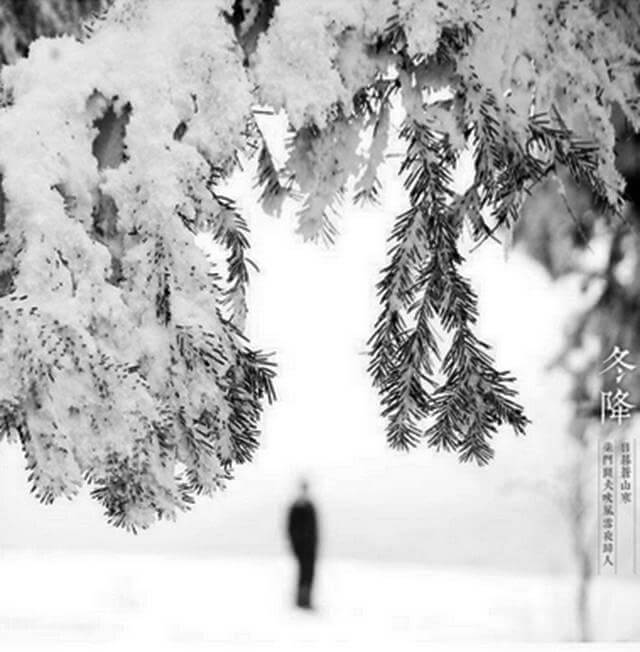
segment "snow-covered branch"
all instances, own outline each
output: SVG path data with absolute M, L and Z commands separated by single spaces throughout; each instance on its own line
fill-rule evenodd
M 378 167 L 385 158 L 391 101 L 401 104 L 409 128 L 405 178 L 412 209 L 398 219 L 391 259 L 381 286 L 383 309 L 373 340 L 372 373 L 381 390 L 394 445 L 405 447 L 425 438 L 432 445 L 459 450 L 462 458 L 486 462 L 492 453 L 485 439 L 504 421 L 520 432 L 526 421 L 505 373 L 499 372 L 469 329 L 475 315 L 475 294 L 458 272 L 457 238 L 466 220 L 479 241 L 491 231 L 482 218 L 489 212 L 498 226 L 511 227 L 518 218 L 523 196 L 554 170 L 564 167 L 613 214 L 620 210 L 623 182 L 614 165 L 614 133 L 608 117 L 614 104 L 640 128 L 635 75 L 639 55 L 628 22 L 638 11 L 624 3 L 488 0 L 358 0 L 347 3 L 337 0 L 235 0 L 117 0 L 80 41 L 72 37 L 36 40 L 27 58 L 2 69 L 0 113 L 0 424 L 0 436 L 19 437 L 32 472 L 33 489 L 44 500 L 74 493 L 83 481 L 91 482 L 110 519 L 119 526 L 144 527 L 191 504 L 194 493 L 213 491 L 229 478 L 232 464 L 247 461 L 256 445 L 262 401 L 273 399 L 271 363 L 243 339 L 250 234 L 242 217 L 218 185 L 236 164 L 238 152 L 257 147 L 252 110 L 258 104 L 284 110 L 294 133 L 286 171 L 274 169 L 267 142 L 259 143 L 264 199 L 281 199 L 285 191 L 302 198 L 299 229 L 305 238 L 336 237 L 330 217 L 355 177 L 358 197 L 376 198 Z M 465 146 L 475 148 L 475 178 L 467 194 L 456 198 L 449 187 L 458 155 Z M 227 267 L 213 280 L 210 265 L 193 236 L 204 229 L 228 250 Z M 443 361 L 444 385 L 437 389 L 432 322 L 435 318 L 454 334 L 452 349 Z M 445 88 L 451 100 L 436 108 L 424 98 Z M 360 140 L 372 128 L 372 144 L 363 155 Z M 463 399 L 478 410 L 450 413 Z M 436 430 L 425 428 L 422 418 L 436 417 Z

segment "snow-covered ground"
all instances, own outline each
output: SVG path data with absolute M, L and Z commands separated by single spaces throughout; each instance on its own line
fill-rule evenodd
M 49 650 L 128 649 L 253 649 L 266 646 L 277 650 L 322 649 L 423 649 L 426 642 L 568 641 L 573 637 L 572 584 L 566 577 L 522 576 L 469 569 L 434 569 L 418 566 L 327 559 L 319 568 L 316 611 L 306 614 L 290 607 L 293 572 L 289 559 L 249 558 L 184 559 L 162 556 L 0 552 L 0 651 L 36 648 Z M 611 641 L 640 640 L 640 623 L 637 618 L 640 603 L 640 581 L 599 579 L 595 588 L 593 604 L 598 638 Z

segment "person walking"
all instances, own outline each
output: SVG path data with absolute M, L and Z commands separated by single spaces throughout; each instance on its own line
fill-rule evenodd
M 309 496 L 309 489 L 308 484 L 304 479 L 300 484 L 300 493 L 289 509 L 287 525 L 287 531 L 290 544 L 298 565 L 298 572 L 296 598 L 296 606 L 305 609 L 312 609 L 311 595 L 314 577 L 318 543 L 318 521 L 315 507 Z

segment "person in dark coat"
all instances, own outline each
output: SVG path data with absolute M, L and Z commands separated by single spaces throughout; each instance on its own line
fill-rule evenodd
M 296 603 L 298 607 L 309 609 L 312 608 L 311 598 L 318 544 L 318 526 L 316 510 L 308 495 L 308 485 L 307 481 L 302 481 L 300 487 L 300 494 L 290 508 L 288 514 L 287 531 L 290 544 L 298 564 L 298 573 Z

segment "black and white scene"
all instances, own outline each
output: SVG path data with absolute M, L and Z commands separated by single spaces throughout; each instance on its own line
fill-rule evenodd
M 0 0 L 0 650 L 293 650 L 403 650 L 615 647 L 640 640 L 640 1 L 621 0 Z

